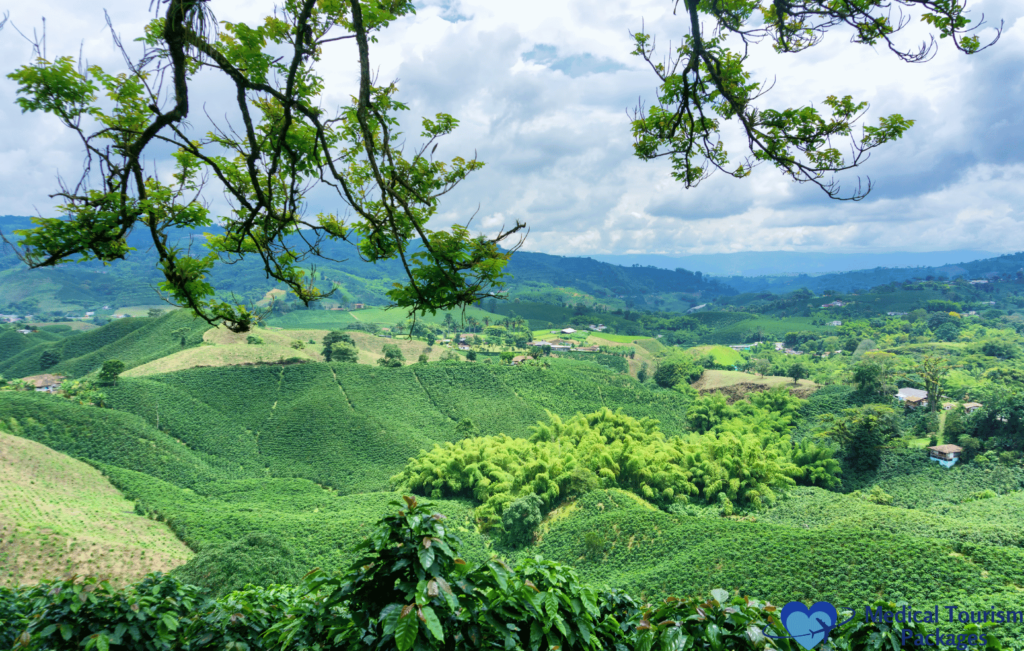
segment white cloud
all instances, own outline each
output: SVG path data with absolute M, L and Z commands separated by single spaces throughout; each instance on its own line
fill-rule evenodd
M 827 201 L 816 187 L 792 184 L 771 168 L 758 169 L 743 181 L 717 175 L 690 191 L 671 180 L 667 160 L 642 163 L 633 157 L 627 110 L 654 96 L 655 77 L 631 52 L 628 30 L 639 30 L 642 20 L 661 42 L 679 41 L 683 18 L 671 16 L 672 2 L 610 0 L 599 5 L 582 1 L 497 3 L 487 0 L 427 0 L 415 16 L 395 22 L 370 53 L 382 80 L 399 79 L 400 98 L 413 108 L 404 123 L 413 145 L 419 116 L 448 111 L 461 121 L 461 127 L 438 148 L 438 156 L 478 155 L 487 165 L 444 200 L 438 224 L 464 222 L 480 207 L 474 224 L 489 231 L 520 218 L 532 227 L 526 249 L 571 255 L 639 251 L 672 254 L 751 250 L 931 250 L 973 248 L 1001 251 L 1024 249 L 1024 235 L 1018 236 L 1024 196 L 1024 20 L 1024 6 L 1005 0 L 984 0 L 975 10 L 1008 21 L 1002 41 L 990 50 L 968 59 L 942 41 L 935 62 L 902 65 L 890 52 L 852 45 L 845 34 L 833 34 L 817 49 L 798 55 L 775 56 L 766 45 L 757 47 L 751 64 L 756 78 L 777 78 L 765 104 L 776 107 L 819 102 L 830 93 L 871 101 L 870 121 L 896 111 L 919 122 L 902 140 L 876 153 L 862 169 L 877 185 L 868 200 L 854 204 Z M 51 214 L 55 171 L 74 177 L 81 167 L 76 141 L 44 116 L 22 115 L 14 103 L 14 84 L 0 80 L 0 196 L 8 214 Z M 114 69 L 121 63 L 105 29 L 102 10 L 90 3 L 40 0 L 11 9 L 13 20 L 24 30 L 46 15 L 51 54 L 77 54 L 79 43 L 89 60 Z M 356 57 L 352 42 L 341 42 L 327 64 L 327 104 L 346 102 L 355 91 Z M 107 4 L 119 32 L 129 40 L 148 19 L 144 3 L 113 0 Z M 270 2 L 219 1 L 212 4 L 219 20 L 253 20 L 273 6 Z M 0 58 L 11 68 L 28 60 L 28 47 L 9 27 L 0 34 Z M 317 193 L 311 209 L 336 209 L 326 193 Z M 733 154 L 742 155 L 742 143 L 731 133 L 726 142 Z M 915 24 L 906 34 L 909 42 L 923 33 Z M 216 88 L 202 88 L 216 99 Z

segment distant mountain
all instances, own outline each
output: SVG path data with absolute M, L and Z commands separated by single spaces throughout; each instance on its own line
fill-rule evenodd
M 805 274 L 834 273 L 885 267 L 891 268 L 910 267 L 935 267 L 973 261 L 996 256 L 990 252 L 970 250 L 954 250 L 937 252 L 850 253 L 852 254 L 789 251 L 748 252 L 678 256 L 647 254 L 608 255 L 600 254 L 587 256 L 592 259 L 624 266 L 642 265 L 670 269 L 682 268 L 702 271 L 705 275 L 724 276 L 768 276 L 782 274 L 801 273 Z
M 7 246 L 0 246 L 0 312 L 7 308 L 17 313 L 56 310 L 89 309 L 105 304 L 120 306 L 158 303 L 154 287 L 162 280 L 148 234 L 140 228 L 128 236 L 129 245 L 138 249 L 127 258 L 105 267 L 97 262 L 62 265 L 56 268 L 28 270 Z M 731 286 L 693 271 L 652 267 L 625 267 L 581 257 L 567 257 L 520 251 L 513 256 L 505 270 L 510 274 L 507 289 L 513 294 L 520 290 L 538 291 L 538 286 L 567 288 L 606 300 L 615 297 L 644 304 L 644 295 L 672 293 L 703 300 L 737 293 Z M 360 259 L 354 246 L 344 242 L 325 242 L 321 248 L 324 259 L 309 258 L 318 273 L 318 284 L 322 289 L 341 288 L 339 296 L 343 302 L 359 302 L 382 305 L 388 302 L 385 292 L 405 276 L 400 262 L 393 260 L 373 264 Z M 217 265 L 211 274 L 212 284 L 220 291 L 251 300 L 258 300 L 278 285 L 268 280 L 258 260 L 250 258 L 244 262 L 232 265 Z M 177 229 L 169 238 L 185 248 L 191 238 L 194 248 L 200 248 L 204 232 L 219 232 L 215 226 L 194 232 Z M 26 217 L 0 216 L 0 229 L 11 240 L 14 230 L 33 227 Z M 303 245 L 296 236 L 296 249 Z
M 785 293 L 804 288 L 819 293 L 825 290 L 833 290 L 839 292 L 864 291 L 884 284 L 917 280 L 966 278 L 971 279 L 982 279 L 996 276 L 1015 278 L 1020 274 L 1024 275 L 1024 251 L 959 264 L 925 267 L 901 268 L 887 268 L 883 267 L 820 275 L 796 274 L 752 277 L 742 276 L 719 278 L 742 293 L 759 292 Z

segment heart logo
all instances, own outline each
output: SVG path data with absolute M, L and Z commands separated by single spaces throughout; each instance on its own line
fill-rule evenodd
M 786 604 L 781 611 L 781 620 L 786 630 L 796 641 L 800 646 L 809 651 L 827 637 L 832 628 L 836 626 L 838 619 L 837 611 L 830 603 L 821 601 L 815 603 L 809 608 L 801 602 L 794 601 Z

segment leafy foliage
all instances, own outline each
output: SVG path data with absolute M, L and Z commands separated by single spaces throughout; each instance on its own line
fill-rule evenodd
M 210 602 L 201 601 L 198 589 L 157 573 L 120 592 L 90 578 L 83 582 L 61 581 L 16 591 L 0 590 L 0 621 L 6 622 L 0 641 L 28 649 L 107 649 L 120 644 L 172 650 L 238 648 L 272 649 L 341 647 L 356 649 L 447 649 L 492 647 L 537 648 L 542 644 L 571 650 L 619 648 L 673 648 L 681 643 L 751 651 L 765 647 L 765 632 L 775 637 L 779 651 L 795 651 L 796 646 L 783 630 L 774 605 L 718 589 L 710 590 L 710 597 L 668 598 L 653 603 L 639 601 L 621 592 L 598 591 L 582 582 L 572 568 L 539 558 L 526 558 L 511 566 L 496 556 L 471 564 L 459 557 L 459 540 L 448 530 L 444 516 L 408 497 L 396 515 L 387 515 L 358 546 L 360 557 L 345 572 L 312 571 L 296 586 L 251 587 Z M 889 625 L 869 622 L 855 612 L 850 622 L 832 633 L 832 645 L 841 650 L 897 651 L 900 639 Z M 894 610 L 893 603 L 872 599 L 869 605 Z M 908 625 L 912 631 L 924 634 L 924 625 Z
M 703 435 L 667 438 L 658 428 L 657 420 L 638 420 L 606 409 L 564 421 L 549 413 L 549 424 L 539 423 L 528 440 L 488 436 L 439 445 L 417 457 L 394 480 L 419 493 L 436 498 L 448 496 L 472 497 L 483 503 L 476 512 L 484 526 L 499 526 L 509 504 L 524 496 L 537 495 L 547 511 L 588 483 L 582 473 L 595 477 L 594 485 L 627 489 L 665 508 L 675 503 L 686 503 L 693 497 L 720 504 L 724 512 L 731 514 L 734 507 L 756 509 L 775 502 L 779 493 L 806 473 L 811 477 L 838 471 L 837 465 L 807 454 L 802 457 L 809 465 L 806 471 L 791 460 L 792 446 L 785 435 L 790 415 L 748 404 L 745 414 L 733 413 L 736 417 L 718 422 Z

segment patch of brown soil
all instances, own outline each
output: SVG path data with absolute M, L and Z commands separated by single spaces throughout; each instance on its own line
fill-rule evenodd
M 725 396 L 728 404 L 732 404 L 747 397 L 748 395 L 767 390 L 772 387 L 766 385 L 757 383 L 740 383 L 726 387 L 707 389 L 701 388 L 698 381 L 694 386 L 702 396 L 707 394 L 720 393 Z M 792 395 L 806 399 L 814 392 L 815 387 L 800 386 L 794 385 L 784 385 Z

